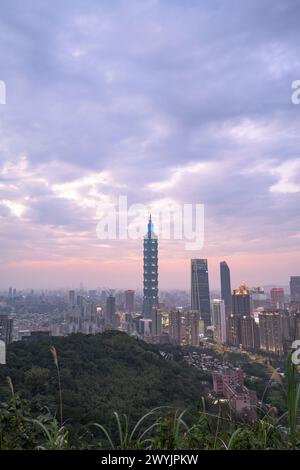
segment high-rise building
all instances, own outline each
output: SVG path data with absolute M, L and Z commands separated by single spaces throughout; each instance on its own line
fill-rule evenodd
M 291 303 L 300 305 L 300 276 L 291 276 L 290 281 L 290 291 Z
M 125 306 L 125 296 L 123 291 L 117 291 L 116 293 L 115 291 L 116 307 L 119 310 L 124 310 Z
M 225 313 L 227 319 L 229 316 L 232 312 L 232 300 L 231 285 L 230 270 L 228 264 L 224 261 L 223 260 L 220 264 L 220 268 L 221 288 L 221 298 L 224 302 L 225 306 Z
M 228 320 L 228 342 L 235 346 L 241 346 L 245 349 L 255 350 L 259 348 L 259 338 L 258 329 L 254 319 L 251 314 L 252 313 L 250 291 L 244 282 L 241 286 L 233 291 L 232 302 L 233 313 Z
M 174 344 L 179 345 L 181 344 L 182 334 L 182 321 L 181 319 L 182 313 L 179 309 L 175 311 L 171 311 L 169 314 L 169 334 Z
M 185 319 L 185 334 L 186 344 L 192 346 L 199 346 L 200 321 L 200 313 L 196 311 L 189 311 L 184 315 Z
M 214 330 L 213 331 L 214 340 L 218 343 L 222 344 L 226 342 L 227 338 L 226 331 L 226 311 L 225 304 L 224 300 L 214 299 L 212 302 L 212 322 Z
M 140 318 L 138 322 L 138 332 L 143 336 L 145 340 L 150 338 L 151 336 L 151 331 L 152 323 L 151 319 L 145 318 Z
M 250 294 L 251 302 L 254 309 L 261 308 L 265 308 L 267 305 L 267 296 L 265 292 L 263 287 L 259 286 L 257 287 L 253 287 Z
M 13 319 L 9 318 L 9 316 L 0 314 L 0 340 L 2 340 L 6 345 L 11 343 L 12 341 L 13 323 Z
M 259 331 L 258 326 L 255 321 L 253 317 L 249 316 L 242 316 L 240 319 L 241 343 L 242 347 L 247 350 L 259 350 Z
M 105 290 L 102 290 L 100 296 L 100 303 L 103 308 L 105 307 L 108 294 Z
M 129 290 L 125 291 L 125 308 L 126 312 L 131 313 L 135 312 L 134 311 L 134 305 L 135 291 L 133 290 Z
M 75 306 L 75 290 L 70 290 L 69 293 L 69 302 L 71 306 Z
M 283 328 L 282 317 L 280 312 L 264 312 L 259 315 L 260 341 L 260 348 L 265 351 L 269 352 L 278 353 L 282 353 L 284 345 L 283 344 Z
M 228 343 L 229 343 L 234 346 L 239 347 L 241 343 L 241 318 L 239 315 L 235 315 L 231 314 L 228 319 L 227 322 L 228 323 L 227 328 L 227 333 L 228 339 L 227 337 Z
M 6 364 L 6 345 L 4 341 L 2 340 L 0 340 L 0 365 L 2 365 Z
M 270 297 L 271 307 L 274 309 L 280 309 L 284 308 L 285 297 L 284 290 L 283 288 L 271 288 L 270 293 Z
M 94 300 L 96 299 L 97 295 L 97 291 L 93 289 L 88 291 L 88 295 L 89 299 Z
M 106 302 L 105 317 L 105 326 L 112 327 L 115 325 L 116 304 L 116 300 L 114 296 L 111 293 L 107 298 Z
M 152 331 L 152 336 L 155 337 L 159 337 L 162 333 L 162 315 L 159 309 L 155 308 L 153 308 L 152 311 L 152 316 L 151 314 L 152 321 L 151 325 Z
M 300 339 L 300 313 L 294 313 L 291 318 L 292 318 L 292 333 L 291 335 L 292 339 Z
M 205 327 L 209 326 L 211 324 L 210 305 L 209 276 L 208 278 L 208 266 L 207 259 L 191 259 L 191 310 L 199 312 L 202 320 L 204 321 Z
M 152 221 L 150 214 L 147 233 L 144 238 L 144 274 L 143 297 L 143 316 L 146 318 L 151 318 L 152 308 L 158 307 L 158 238 L 154 233 Z
M 244 316 L 250 315 L 251 313 L 251 308 L 250 295 L 249 290 L 245 283 L 241 283 L 243 284 L 238 288 L 240 289 L 235 289 L 233 292 L 232 299 L 233 315 L 235 316 L 239 315 Z

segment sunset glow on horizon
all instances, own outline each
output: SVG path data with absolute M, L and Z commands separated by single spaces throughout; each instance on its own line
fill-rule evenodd
M 75 287 L 81 282 L 90 287 L 142 289 L 142 240 L 99 240 L 96 231 L 102 206 L 116 203 L 120 195 L 127 196 L 129 204 L 138 204 L 163 209 L 168 202 L 179 204 L 205 204 L 205 238 L 203 250 L 186 251 L 184 240 L 159 240 L 159 289 L 190 289 L 190 258 L 208 258 L 211 288 L 219 289 L 219 262 L 225 259 L 230 266 L 233 286 L 238 286 L 245 277 L 249 285 L 287 286 L 291 275 L 300 275 L 300 215 L 299 206 L 300 184 L 300 107 L 291 103 L 291 82 L 299 77 L 299 25 L 296 16 L 291 14 L 289 1 L 280 7 L 271 1 L 247 0 L 242 5 L 234 1 L 190 2 L 174 1 L 171 10 L 165 1 L 68 2 L 63 0 L 58 7 L 48 2 L 37 2 L 37 7 L 30 10 L 20 2 L 17 11 L 8 2 L 2 8 L 0 40 L 2 66 L 0 79 L 6 83 L 6 104 L 0 106 L 0 235 L 1 249 L 0 290 L 14 285 L 17 289 Z M 268 14 L 268 29 L 263 20 Z

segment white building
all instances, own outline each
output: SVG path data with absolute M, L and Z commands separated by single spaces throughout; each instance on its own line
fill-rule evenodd
M 6 345 L 4 341 L 0 340 L 0 364 L 4 365 L 5 363 L 6 365 Z
M 221 343 L 221 344 L 226 342 L 226 323 L 225 308 L 225 304 L 223 300 L 215 299 L 212 302 L 212 320 L 213 326 L 214 338 L 217 343 Z

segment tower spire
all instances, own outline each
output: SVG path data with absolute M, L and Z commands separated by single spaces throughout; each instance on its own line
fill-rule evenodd
M 146 318 L 151 318 L 152 311 L 153 307 L 158 307 L 158 241 L 157 237 L 154 233 L 151 213 L 150 212 L 148 223 L 148 229 L 147 233 L 144 238 L 144 277 L 143 300 L 143 316 Z
M 151 235 L 153 232 L 152 216 L 151 213 L 150 213 L 148 225 L 148 236 L 152 237 L 151 236 Z

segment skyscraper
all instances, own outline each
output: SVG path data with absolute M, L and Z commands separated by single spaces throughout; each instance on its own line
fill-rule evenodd
M 282 317 L 280 312 L 264 312 L 259 315 L 260 339 L 260 348 L 265 351 L 269 352 L 278 353 L 283 353 L 283 326 Z
M 6 345 L 11 343 L 12 341 L 13 323 L 13 319 L 9 318 L 9 316 L 0 314 L 0 340 L 2 340 Z
M 202 320 L 204 321 L 205 326 L 209 326 L 211 322 L 210 311 L 210 294 L 209 289 L 208 266 L 207 259 L 191 259 L 191 310 L 199 312 Z
M 250 293 L 251 302 L 254 309 L 262 308 L 266 308 L 267 304 L 267 296 L 263 287 L 259 286 L 255 287 L 253 287 Z
M 284 308 L 284 299 L 285 301 L 284 289 L 282 288 L 271 288 L 270 293 L 271 308 L 278 309 Z
M 4 341 L 0 339 L 0 366 L 2 363 L 2 365 L 6 364 L 6 345 Z
M 151 326 L 152 336 L 157 338 L 158 337 L 162 334 L 162 316 L 160 310 L 156 308 L 153 308 L 151 318 L 152 316 L 152 322 Z
M 177 345 L 181 345 L 182 327 L 182 321 L 181 316 L 182 318 L 182 313 L 179 309 L 175 311 L 171 311 L 169 314 L 169 333 L 173 343 Z
M 300 276 L 291 276 L 290 281 L 290 287 L 291 303 L 293 303 L 300 304 Z
M 224 300 L 213 299 L 212 304 L 212 322 L 214 329 L 214 338 L 217 343 L 221 343 L 221 344 L 226 342 L 226 313 L 225 304 Z
M 115 325 L 116 302 L 116 301 L 115 297 L 111 294 L 107 297 L 106 303 L 105 316 L 105 326 L 112 327 Z
M 232 300 L 231 285 L 230 270 L 228 264 L 224 261 L 223 260 L 220 264 L 220 268 L 221 290 L 221 298 L 224 302 L 225 306 L 225 313 L 227 319 L 229 316 L 232 312 Z
M 259 350 L 259 329 L 253 317 L 249 315 L 250 316 L 242 316 L 240 321 L 241 325 L 240 324 L 241 334 L 241 343 L 243 348 L 247 350 Z
M 238 288 L 240 289 L 235 289 L 232 296 L 232 301 L 233 313 L 235 316 L 240 315 L 245 316 L 249 316 L 251 313 L 251 308 L 250 295 L 249 290 L 245 283 L 241 283 L 243 284 Z
M 228 319 L 228 339 L 229 343 L 235 346 L 239 346 L 241 343 L 247 350 L 250 345 L 254 344 L 254 334 L 251 339 L 249 336 L 254 332 L 254 326 L 252 325 L 250 292 L 248 288 L 245 283 L 241 283 L 243 284 L 237 289 L 233 290 L 232 301 L 232 313 Z M 250 320 L 246 321 L 249 316 Z
M 134 303 L 135 291 L 133 290 L 128 290 L 126 291 L 125 292 L 125 308 L 126 312 L 131 313 L 134 311 Z
M 69 293 L 69 302 L 71 306 L 75 306 L 75 290 L 70 290 Z
M 143 316 L 146 318 L 151 318 L 152 310 L 153 307 L 158 307 L 158 237 L 154 234 L 152 221 L 150 214 L 147 233 L 144 238 L 144 274 L 143 297 Z
M 188 345 L 195 346 L 199 346 L 200 320 L 200 316 L 199 312 L 195 311 L 189 311 L 185 313 L 185 334 L 186 344 Z
M 228 341 L 231 345 L 238 347 L 241 343 L 241 318 L 240 316 L 231 314 L 228 319 L 227 331 Z

